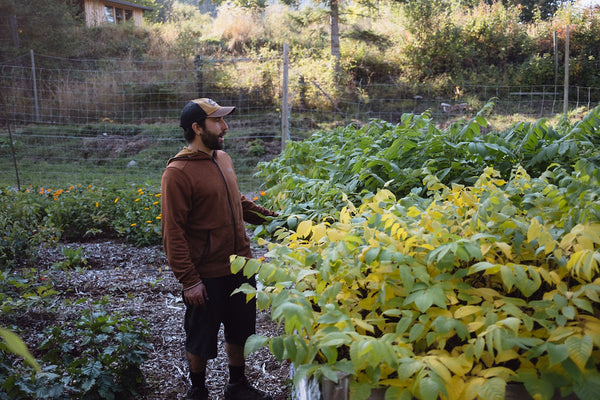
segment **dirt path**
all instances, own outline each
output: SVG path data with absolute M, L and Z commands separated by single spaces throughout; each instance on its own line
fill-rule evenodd
M 184 339 L 183 323 L 184 307 L 181 299 L 180 286 L 168 268 L 161 246 L 139 248 L 111 240 L 90 242 L 62 244 L 56 248 L 41 250 L 37 268 L 45 268 L 62 259 L 61 246 L 68 246 L 75 249 L 81 248 L 88 261 L 88 268 L 81 272 L 70 272 L 57 271 L 55 288 L 63 299 L 99 299 L 103 296 L 108 295 L 115 310 L 144 318 L 148 321 L 153 349 L 142 367 L 148 384 L 144 399 L 184 399 L 188 387 L 187 378 L 187 364 L 183 347 Z M 279 363 L 265 348 L 248 356 L 246 371 L 250 381 L 273 396 L 274 400 L 289 399 L 289 364 Z M 223 337 L 221 332 L 218 358 L 210 361 L 207 383 L 212 399 L 221 399 L 224 386 L 228 378 L 227 360 L 223 347 Z M 259 314 L 257 322 L 257 334 L 274 335 L 280 329 L 264 314 Z M 265 250 L 254 248 L 255 257 Z M 73 311 L 64 308 L 65 316 Z

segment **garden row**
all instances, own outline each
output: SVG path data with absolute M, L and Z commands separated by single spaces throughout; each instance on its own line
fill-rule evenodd
M 563 119 L 553 128 L 543 120 L 530 124 L 517 124 L 505 132 L 484 132 L 486 122 L 483 113 L 440 131 L 426 115 L 406 115 L 398 126 L 375 120 L 361 128 L 351 126 L 317 134 L 302 143 L 291 143 L 281 157 L 261 167 L 259 174 L 267 178 L 266 205 L 284 211 L 267 227 L 256 231 L 276 237 L 265 260 L 234 259 L 233 269 L 260 276 L 266 287 L 259 291 L 247 286 L 241 290 L 257 298 L 259 306 L 270 311 L 273 319 L 282 322 L 286 333 L 276 337 L 254 336 L 247 345 L 247 353 L 267 345 L 277 358 L 294 362 L 297 382 L 306 376 L 336 382 L 341 377 L 349 378 L 351 399 L 367 399 L 374 388 L 385 392 L 385 399 L 505 399 L 508 384 L 517 385 L 539 400 L 570 395 L 589 400 L 600 398 L 600 284 L 600 174 L 599 169 L 600 106 L 574 125 Z

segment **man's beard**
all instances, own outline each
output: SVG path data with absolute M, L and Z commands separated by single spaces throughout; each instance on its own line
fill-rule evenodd
M 219 139 L 221 138 L 218 136 L 216 136 L 212 134 L 204 132 L 203 131 L 200 135 L 200 136 L 205 146 L 209 148 L 211 150 L 222 150 L 223 148 L 223 144 Z

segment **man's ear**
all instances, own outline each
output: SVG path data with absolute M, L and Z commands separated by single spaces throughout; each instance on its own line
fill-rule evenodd
M 195 122 L 192 124 L 192 128 L 196 134 L 199 134 L 203 132 L 203 130 L 199 123 Z

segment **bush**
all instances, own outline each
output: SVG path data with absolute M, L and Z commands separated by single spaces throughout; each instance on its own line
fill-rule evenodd
M 278 231 L 279 243 L 271 243 L 267 261 L 235 259 L 231 269 L 249 275 L 257 273 L 266 288 L 259 291 L 247 285 L 240 291 L 257 298 L 259 308 L 270 309 L 272 318 L 282 323 L 285 333 L 275 337 L 253 336 L 246 345 L 247 353 L 267 345 L 278 359 L 294 362 L 297 381 L 307 375 L 338 381 L 338 373 L 350 375 L 351 399 L 366 399 L 373 388 L 386 388 L 386 398 L 453 399 L 504 399 L 507 382 L 522 382 L 530 395 L 549 400 L 557 390 L 563 395 L 574 393 L 581 399 L 596 399 L 600 393 L 600 333 L 599 251 L 600 247 L 600 175 L 582 161 L 571 175 L 559 168 L 533 179 L 521 167 L 515 168 L 508 182 L 500 178 L 500 174 L 489 167 L 472 186 L 445 186 L 434 176 L 425 177 L 428 199 L 411 195 L 398 199 L 387 189 L 367 194 L 357 208 L 349 204 L 335 217 L 321 223 L 303 220 L 292 232 Z
M 21 262 L 25 262 L 35 258 L 37 246 L 43 243 L 52 243 L 56 241 L 59 235 L 55 229 L 45 226 L 46 208 L 49 204 L 49 200 L 39 196 L 32 195 L 28 192 L 22 193 L 5 188 L 0 194 L 0 270 L 8 269 Z

